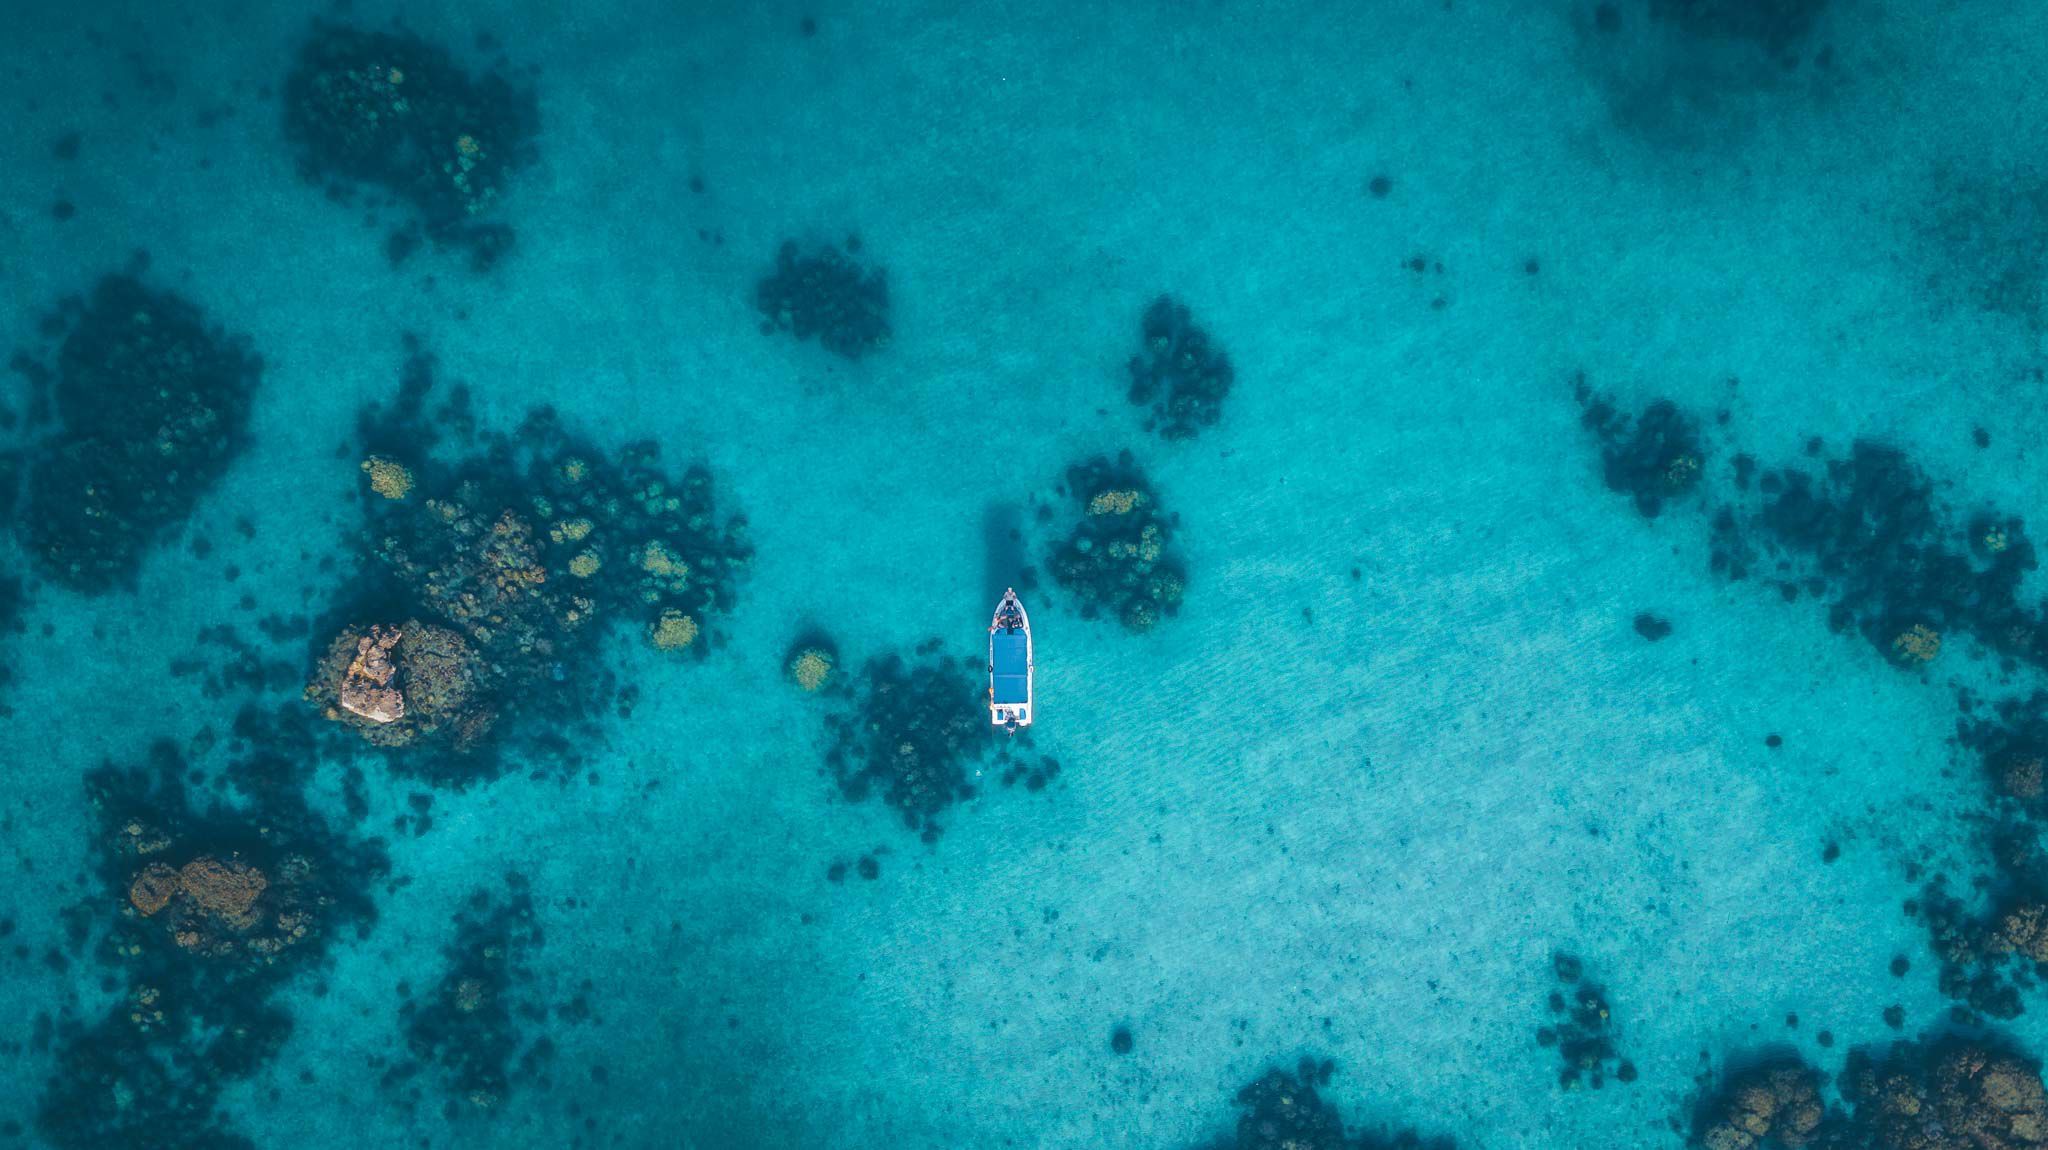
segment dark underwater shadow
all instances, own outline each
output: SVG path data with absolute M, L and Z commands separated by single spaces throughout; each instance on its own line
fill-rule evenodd
M 989 505 L 982 516 L 985 551 L 984 597 L 987 607 L 993 608 L 1008 587 L 1023 593 L 1035 585 L 1033 573 L 1028 565 L 1023 509 L 1020 504 L 1004 502 Z

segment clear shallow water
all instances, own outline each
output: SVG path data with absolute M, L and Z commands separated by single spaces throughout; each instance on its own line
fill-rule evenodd
M 1575 371 L 1634 406 L 1656 395 L 1730 415 L 1714 442 L 1789 461 L 1807 437 L 1882 436 L 1908 449 L 1960 506 L 2042 507 L 2037 325 L 1978 306 L 1966 287 L 1984 253 L 1932 237 L 1944 171 L 2007 173 L 2038 149 L 2040 17 L 2025 6 L 1841 4 L 1826 27 L 1837 74 L 1673 99 L 1653 41 L 1601 41 L 1586 5 L 1501 3 L 1341 14 L 1319 5 L 1023 8 L 494 5 L 405 11 L 411 28 L 459 47 L 484 28 L 539 77 L 542 158 L 506 198 L 519 247 L 486 276 L 431 251 L 391 270 L 376 227 L 297 180 L 270 101 L 311 13 L 259 6 L 23 12 L 5 60 L 0 192 L 5 344 L 29 343 L 41 308 L 149 248 L 153 270 L 265 355 L 251 446 L 179 538 L 144 566 L 137 591 L 90 599 L 38 587 L 3 732 L 6 895 L 30 959 L 0 958 L 0 1041 L 23 1044 L 0 1077 L 0 1115 L 29 1126 L 51 1062 L 28 1046 L 36 1013 L 107 1002 L 90 964 L 50 969 L 64 908 L 88 897 L 83 770 L 225 722 L 233 709 L 166 671 L 207 624 L 321 607 L 356 517 L 355 409 L 396 387 L 403 332 L 417 332 L 498 425 L 543 402 L 605 442 L 654 436 L 674 460 L 707 459 L 759 550 L 724 647 L 704 663 L 665 662 L 621 635 L 613 655 L 646 697 L 607 733 L 592 783 L 508 778 L 436 800 L 431 832 L 395 836 L 375 929 L 281 992 L 297 1026 L 275 1059 L 223 1099 L 236 1128 L 263 1145 L 969 1146 L 1187 1146 L 1228 1131 L 1237 1088 L 1305 1053 L 1339 1062 L 1327 1094 L 1355 1122 L 1415 1125 L 1479 1146 L 1674 1145 L 1703 1061 L 1784 1040 L 1830 1071 L 1848 1048 L 1942 1022 L 1924 930 L 1900 914 L 1908 858 L 1965 859 L 1982 785 L 1951 748 L 1955 682 L 1985 678 L 1960 645 L 1921 677 L 1826 629 L 1821 609 L 1708 575 L 1704 523 L 1684 508 L 1647 522 L 1605 488 L 1570 392 Z M 1179 516 L 1191 587 L 1182 613 L 1145 637 L 1083 620 L 1051 589 L 1036 594 L 1042 750 L 1066 768 L 1043 794 L 989 787 L 927 848 L 880 804 L 846 805 L 820 771 L 821 707 L 781 682 L 782 654 L 803 624 L 827 620 L 849 661 L 935 636 L 966 655 L 985 624 L 986 508 L 1048 499 L 1068 462 L 1127 446 Z M 376 1058 L 400 1046 L 397 985 L 437 979 L 454 907 L 510 869 L 530 878 L 549 941 L 533 955 L 540 997 L 564 1003 L 587 978 L 591 1022 L 551 1024 L 553 1080 L 457 1123 L 390 1105 Z M 856 365 L 758 329 L 750 292 L 782 238 L 855 231 L 892 278 L 894 343 Z M 1182 445 L 1147 436 L 1121 395 L 1143 305 L 1164 289 L 1187 299 L 1238 367 L 1221 425 Z M 1566 1094 L 1533 1038 L 1561 947 L 1607 988 L 1637 1083 Z M 369 769 L 367 828 L 381 834 L 419 786 Z M 882 847 L 879 879 L 831 884 L 826 867 Z M 1629 626 L 1646 609 L 1676 628 L 1653 646 Z M 2038 1009 L 2005 1030 L 2041 1050 Z M 340 811 L 338 764 L 315 787 Z

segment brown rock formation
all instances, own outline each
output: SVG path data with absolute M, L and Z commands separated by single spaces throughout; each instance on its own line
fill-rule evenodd
M 311 862 L 299 856 L 288 856 L 267 870 L 238 859 L 201 855 L 176 868 L 164 863 L 149 863 L 131 882 L 128 899 L 142 916 L 161 922 L 175 944 L 185 950 L 213 957 L 242 952 L 260 956 L 274 955 L 306 937 L 315 924 L 315 905 L 304 890 L 312 876 Z
M 335 638 L 305 694 L 330 719 L 355 727 L 367 741 L 384 746 L 400 746 L 450 726 L 459 749 L 488 730 L 494 715 L 482 702 L 482 662 L 459 632 L 412 619 L 395 626 L 380 624 L 346 629 Z
M 177 870 L 165 864 L 153 863 L 136 876 L 131 885 L 129 895 L 132 905 L 145 916 L 151 916 L 162 910 L 179 890 L 181 879 Z
M 239 932 L 255 924 L 254 906 L 269 885 L 269 879 L 259 870 L 235 860 L 223 861 L 209 857 L 202 857 L 188 863 L 179 871 L 180 891 L 190 899 L 195 908 Z
M 405 635 L 401 629 L 372 625 L 369 633 L 357 641 L 355 657 L 345 672 L 338 694 L 338 703 L 343 708 L 374 723 L 385 724 L 395 722 L 405 715 L 405 704 L 401 692 L 390 684 L 398 672 L 390 658 L 390 652 Z

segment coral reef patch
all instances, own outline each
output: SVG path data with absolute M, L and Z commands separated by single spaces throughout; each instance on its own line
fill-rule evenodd
M 1455 1150 L 1455 1143 L 1447 1137 L 1425 1137 L 1413 1131 L 1360 1131 L 1349 1135 L 1339 1110 L 1320 1096 L 1318 1087 L 1327 1086 L 1335 1070 L 1334 1063 L 1304 1057 L 1293 1071 L 1272 1068 L 1238 1092 L 1234 1101 L 1241 1110 L 1233 1134 L 1211 1142 L 1206 1150 Z
M 1185 593 L 1186 569 L 1169 550 L 1177 518 L 1163 512 L 1158 498 L 1128 451 L 1113 460 L 1099 456 L 1068 467 L 1063 492 L 1077 503 L 1080 514 L 1069 536 L 1051 545 L 1045 563 L 1054 580 L 1075 598 L 1084 619 L 1109 614 L 1130 631 L 1146 631 L 1177 612 Z
M 2048 964 L 2048 857 L 2043 854 L 2040 835 L 2048 808 L 2043 804 L 2042 764 L 2048 752 L 2048 695 L 2038 693 L 2028 698 L 2001 702 L 1988 715 L 1967 711 L 1958 722 L 1958 742 L 1976 757 L 1989 792 L 1990 814 L 1976 825 L 1978 852 L 1990 870 L 1972 878 L 1960 892 L 1943 872 L 1932 875 L 1906 909 L 1926 927 L 1931 948 L 1939 961 L 1938 988 L 1957 1003 L 1958 1020 L 2009 1019 L 2024 1013 L 2027 995 L 2038 986 L 2043 962 Z
M 414 1079 L 421 1066 L 433 1067 L 433 1077 L 445 1087 L 444 1114 L 495 1113 L 518 1083 L 534 1077 L 553 1056 L 553 1043 L 544 1036 L 528 1041 L 522 1023 L 542 1023 L 548 1012 L 531 994 L 531 955 L 544 941 L 526 879 L 511 873 L 502 898 L 485 889 L 474 892 L 456 918 L 454 938 L 447 949 L 445 974 L 426 996 L 410 999 L 401 1006 L 402 1028 L 413 1061 L 386 1073 L 387 1084 Z
M 1842 1106 L 1830 1107 L 1824 1098 L 1822 1075 L 1792 1054 L 1776 1055 L 1732 1073 L 1700 1100 L 1692 1128 L 1692 1144 L 1710 1150 L 2020 1150 L 2048 1146 L 2048 1101 L 2037 1062 L 2016 1052 L 2001 1038 L 1955 1034 L 1924 1042 L 1900 1042 L 1883 1051 L 1852 1050 L 1838 1085 Z
M 977 660 L 954 660 L 936 654 L 936 643 L 922 646 L 914 663 L 895 653 L 867 660 L 848 692 L 848 708 L 827 718 L 829 741 L 825 762 L 843 797 L 857 803 L 877 794 L 929 843 L 941 834 L 938 817 L 955 803 L 977 794 L 968 771 L 989 753 L 991 734 L 980 688 L 971 670 L 981 667 Z
M 366 890 L 389 868 L 382 844 L 333 827 L 309 805 L 304 792 L 318 758 L 315 734 L 303 713 L 278 714 L 251 705 L 237 716 L 219 776 L 223 794 L 202 805 L 187 788 L 196 766 L 176 747 L 160 742 L 141 767 L 98 767 L 85 780 L 98 825 L 92 856 L 94 878 L 77 939 L 98 938 L 93 951 L 119 1001 L 96 1021 L 66 1016 L 56 1028 L 57 1063 L 37 1114 L 38 1133 L 65 1150 L 113 1146 L 244 1147 L 253 1145 L 228 1129 L 217 1107 L 224 1086 L 248 1076 L 275 1054 L 291 1031 L 291 1017 L 271 1001 L 279 988 L 322 959 L 338 937 L 366 932 L 375 914 Z
M 888 345 L 892 334 L 888 319 L 889 294 L 886 270 L 865 265 L 858 259 L 859 240 L 850 238 L 845 246 L 822 244 L 805 249 L 792 239 L 781 244 L 773 270 L 757 282 L 754 297 L 764 335 L 786 330 L 800 341 L 816 340 L 828 351 L 853 362 Z
M 1599 441 L 1604 483 L 1612 491 L 1630 496 L 1640 514 L 1655 519 L 1666 502 L 1689 493 L 1697 486 L 1706 453 L 1696 424 L 1668 400 L 1656 400 L 1634 417 L 1616 407 L 1611 399 L 1592 391 L 1582 375 L 1575 382 L 1575 393 L 1583 409 L 1582 422 Z
M 2025 576 L 2039 564 L 2019 519 L 1985 511 L 1960 524 L 1934 499 L 1932 482 L 1900 449 L 1859 439 L 1846 458 L 1828 461 L 1818 475 L 1793 467 L 1763 473 L 1758 482 L 1763 504 L 1755 518 L 1758 539 L 1777 556 L 1800 560 L 1813 575 L 1802 585 L 1829 601 L 1829 623 L 1837 631 L 1855 630 L 1895 661 L 1911 667 L 1933 661 L 1941 651 L 1941 636 L 1966 632 L 1994 651 L 2042 662 L 2044 625 L 2038 607 L 2022 606 L 2019 597 Z
M 1320 1098 L 1317 1087 L 1328 1084 L 1334 1064 L 1305 1059 L 1294 1072 L 1273 1068 L 1238 1092 L 1234 1102 L 1244 1111 L 1237 1119 L 1235 1140 L 1224 1144 L 1242 1150 L 1350 1150 L 1342 1118 L 1334 1106 Z
M 811 632 L 799 639 L 785 656 L 785 672 L 790 681 L 805 693 L 816 693 L 830 683 L 838 663 L 837 648 L 830 638 L 820 633 Z
M 1219 421 L 1222 403 L 1234 383 L 1234 370 L 1228 356 L 1193 319 L 1187 306 L 1170 295 L 1161 295 L 1147 308 L 1141 323 L 1142 352 L 1129 360 L 1129 401 L 1134 405 L 1153 409 L 1147 427 L 1169 440 L 1189 439 Z
M 1694 1117 L 1690 1144 L 1710 1150 L 1796 1150 L 1820 1144 L 1830 1117 L 1821 1093 L 1822 1075 L 1793 1056 L 1778 1056 L 1729 1074 L 1719 1087 L 1701 1100 Z
M 569 431 L 551 409 L 534 410 L 511 434 L 477 428 L 462 387 L 431 412 L 427 401 L 435 385 L 433 361 L 415 345 L 397 400 L 363 412 L 360 438 L 375 466 L 363 469 L 364 561 L 321 631 L 323 647 L 305 695 L 324 714 L 386 750 L 397 770 L 453 787 L 497 777 L 508 767 L 507 748 L 514 745 L 571 772 L 579 759 L 575 749 L 622 691 L 603 657 L 607 635 L 636 630 L 651 649 L 698 660 L 725 640 L 718 623 L 736 604 L 736 582 L 752 556 L 743 517 L 720 511 L 711 472 L 699 464 L 674 473 L 662 466 L 658 445 L 644 440 L 609 451 Z
M 1838 1144 L 1880 1150 L 2025 1150 L 2048 1146 L 2048 1104 L 2038 1064 L 1993 1042 L 1956 1036 L 1925 1044 L 1900 1044 L 1878 1058 L 1862 1050 L 1852 1052 L 1840 1088 L 1855 1113 L 1850 1134 Z
M 249 443 L 248 424 L 263 366 L 245 339 L 210 325 L 198 307 L 181 295 L 148 287 L 135 273 L 105 276 L 84 299 L 66 299 L 44 320 L 41 331 L 56 343 L 49 361 L 20 352 L 12 365 L 29 379 L 36 397 L 31 407 L 32 438 L 25 452 L 22 541 L 37 570 L 53 581 L 89 594 L 133 585 L 144 555 L 180 527 Z
M 1581 959 L 1561 952 L 1553 957 L 1553 969 L 1563 987 L 1550 992 L 1547 1003 L 1552 1020 L 1536 1031 L 1537 1045 L 1556 1050 L 1562 1065 L 1559 1071 L 1559 1086 L 1570 1089 L 1582 1084 L 1600 1090 L 1610 1077 L 1621 1083 L 1632 1083 L 1638 1075 L 1633 1063 L 1619 1055 L 1615 1042 L 1611 1008 L 1603 989 L 1585 978 Z
M 501 67 L 474 76 L 445 49 L 405 30 L 369 31 L 327 21 L 314 22 L 283 89 L 284 133 L 296 154 L 301 175 L 339 195 L 359 186 L 378 187 L 409 206 L 417 217 L 386 246 L 396 259 L 416 244 L 419 233 L 437 245 L 466 250 L 477 269 L 491 266 L 513 243 L 511 227 L 489 220 L 516 173 L 537 160 L 538 105 L 533 90 L 507 78 Z
M 1797 465 L 1762 470 L 1748 454 L 1733 455 L 1725 503 L 1708 498 L 1712 570 L 1731 581 L 1758 575 L 1788 601 L 1811 595 L 1827 603 L 1830 629 L 1859 634 L 1895 665 L 1915 670 L 1940 658 L 1947 638 L 1967 634 L 1991 652 L 2038 667 L 2048 667 L 2048 621 L 2039 605 L 2024 601 L 2025 582 L 2039 560 L 2019 518 L 1988 509 L 1962 516 L 1936 498 L 1932 481 L 1901 449 L 1878 442 L 1857 439 L 1846 456 L 1823 460 L 1816 471 Z M 1667 400 L 1655 400 L 1638 416 L 1628 416 L 1579 380 L 1576 388 L 1588 426 L 1599 443 L 1608 488 L 1631 497 L 1640 513 L 1654 517 L 1670 497 L 1697 488 L 1704 451 L 1695 421 Z M 1815 439 L 1810 454 L 1820 455 L 1823 446 Z

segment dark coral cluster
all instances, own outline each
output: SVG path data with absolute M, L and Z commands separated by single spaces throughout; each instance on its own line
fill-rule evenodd
M 1303 1058 L 1294 1071 L 1273 1068 L 1238 1092 L 1235 1101 L 1241 1111 L 1233 1135 L 1213 1142 L 1209 1150 L 1455 1150 L 1455 1145 L 1448 1137 L 1426 1138 L 1412 1131 L 1348 1133 L 1339 1110 L 1321 1097 L 1317 1089 L 1328 1084 L 1335 1069 L 1332 1062 Z
M 537 158 L 538 111 L 534 93 L 496 69 L 474 76 L 445 49 L 406 31 L 369 31 L 322 21 L 314 24 L 284 87 L 285 135 L 297 153 L 301 173 L 339 193 L 359 184 L 381 189 L 408 205 L 418 215 L 414 227 L 435 243 L 466 249 L 479 267 L 488 266 L 511 245 L 511 229 L 489 219 L 514 175 Z M 415 243 L 411 233 L 400 232 L 389 249 L 397 256 Z
M 43 332 L 57 343 L 51 362 L 21 352 L 12 363 L 34 386 L 31 424 L 45 432 L 25 450 L 22 540 L 36 567 L 51 580 L 90 594 L 132 584 L 145 554 L 181 526 L 248 444 L 250 411 L 263 366 L 244 340 L 209 324 L 197 306 L 178 294 L 152 289 L 131 273 L 102 278 L 88 298 L 64 300 L 44 321 Z
M 1902 450 L 1858 439 L 1845 457 L 1824 460 L 1815 471 L 1796 465 L 1760 470 L 1754 457 L 1734 455 L 1726 501 L 1710 506 L 1711 566 L 1731 581 L 1757 577 L 1790 601 L 1808 595 L 1827 603 L 1830 628 L 1859 634 L 1895 663 L 1913 669 L 1936 660 L 1947 637 L 1963 633 L 2013 662 L 2048 667 L 2048 622 L 2039 606 L 2023 599 L 2027 577 L 2039 563 L 2020 519 L 1988 509 L 1961 516 L 1936 498 L 1932 482 Z M 1654 516 L 1671 496 L 1697 487 L 1704 453 L 1695 421 L 1667 400 L 1655 401 L 1636 417 L 1621 411 L 1579 382 L 1578 391 L 1587 424 L 1600 443 L 1606 482 L 1611 489 L 1631 496 L 1642 514 Z M 1819 455 L 1823 446 L 1815 440 L 1808 454 Z
M 1594 1089 L 1602 1088 L 1610 1076 L 1623 1084 L 1635 1081 L 1638 1073 L 1632 1062 L 1620 1056 L 1615 1043 L 1611 1009 L 1603 989 L 1585 978 L 1581 959 L 1561 952 L 1553 957 L 1553 968 L 1563 988 L 1551 991 L 1546 1002 L 1553 1020 L 1536 1030 L 1537 1045 L 1556 1050 L 1562 1063 L 1558 1083 L 1569 1090 L 1582 1082 Z
M 2020 597 L 2025 576 L 2037 566 L 2037 555 L 2018 518 L 1983 511 L 1960 523 L 1936 500 L 1930 480 L 1903 452 L 1892 446 L 1857 440 L 1846 458 L 1827 461 L 1817 474 L 1793 466 L 1763 473 L 1756 484 L 1763 499 L 1754 519 L 1756 537 L 1808 577 L 1780 582 L 1781 591 L 1795 586 L 1828 600 L 1830 626 L 1838 631 L 1855 630 L 1896 661 L 1916 666 L 1936 658 L 1944 635 L 1967 633 L 1994 651 L 2040 663 L 2048 651 L 2039 607 L 2023 606 Z
M 1729 1075 L 1719 1088 L 1702 1099 L 1694 1117 L 1691 1142 L 1707 1150 L 1799 1150 L 1822 1143 L 1830 1116 L 1821 1094 L 1822 1076 L 1796 1058 L 1787 1056 L 1768 1060 Z
M 1932 950 L 1940 961 L 1939 988 L 1958 1003 L 1957 1012 L 1964 1017 L 2014 1018 L 2025 1011 L 2024 994 L 2035 985 L 2036 954 L 2048 959 L 2048 921 L 2042 921 L 2048 907 L 2001 884 L 2001 893 L 1991 895 L 1988 903 L 1967 900 L 1953 893 L 1945 876 L 1937 875 L 1906 908 L 1925 925 Z
M 360 731 L 369 742 L 403 751 L 393 762 L 438 782 L 460 785 L 502 773 L 505 728 L 566 766 L 575 763 L 573 738 L 620 697 L 602 656 L 605 635 L 630 628 L 657 650 L 694 659 L 723 638 L 716 627 L 736 603 L 736 582 L 752 555 L 743 517 L 721 512 L 708 468 L 665 469 L 651 440 L 608 451 L 568 431 L 550 409 L 535 411 L 511 434 L 481 431 L 470 418 L 464 389 L 431 413 L 426 404 L 434 386 L 431 360 L 416 352 L 396 403 L 365 412 L 361 427 L 369 456 L 362 466 L 370 561 L 351 583 L 306 695 L 325 715 Z
M 530 994 L 532 952 L 545 941 L 525 878 L 512 873 L 503 898 L 482 889 L 473 893 L 455 921 L 455 937 L 447 949 L 447 970 L 428 995 L 407 1000 L 400 1009 L 406 1045 L 414 1061 L 386 1073 L 387 1085 L 413 1079 L 422 1066 L 432 1067 L 447 1096 L 443 1113 L 492 1112 L 508 1097 L 518 1082 L 532 1078 L 554 1052 L 548 1039 L 527 1040 L 522 1024 L 543 1021 L 548 1013 Z
M 1219 421 L 1222 403 L 1234 383 L 1234 371 L 1228 356 L 1193 319 L 1187 306 L 1170 295 L 1162 295 L 1148 307 L 1141 322 L 1142 352 L 1130 359 L 1130 403 L 1153 408 L 1148 427 L 1169 440 L 1189 439 Z
M 1334 1106 L 1320 1098 L 1316 1087 L 1328 1084 L 1334 1065 L 1305 1059 L 1294 1072 L 1273 1068 L 1238 1092 L 1235 1101 L 1244 1112 L 1238 1117 L 1235 1140 L 1225 1144 L 1238 1150 L 1350 1150 L 1341 1115 Z
M 2025 996 L 2038 985 L 2043 964 L 2048 964 L 2048 856 L 2042 852 L 2040 834 L 2048 807 L 2043 801 L 2043 762 L 2048 753 L 2048 694 L 2000 703 L 1990 715 L 1967 714 L 1958 724 L 1959 742 L 1977 757 L 1992 793 L 1992 814 L 1979 828 L 1983 856 L 1990 872 L 1972 878 L 1960 894 L 1944 873 L 1934 875 L 1907 908 L 1926 928 L 1931 948 L 1940 962 L 1939 985 L 1944 994 L 1958 1002 L 1957 1013 L 1964 1021 L 2013 1018 L 2025 1010 Z
M 1854 1111 L 1850 1131 L 1836 1145 L 1882 1150 L 2028 1150 L 2048 1146 L 2048 1103 L 2038 1065 L 1993 1043 L 1954 1037 L 1927 1044 L 1901 1044 L 1877 1058 L 1864 1051 L 1853 1051 L 1841 1084 L 1841 1094 Z
M 980 687 L 969 668 L 980 665 L 938 656 L 935 642 L 920 647 L 916 663 L 892 654 L 866 661 L 850 694 L 850 709 L 827 718 L 831 741 L 825 763 L 846 799 L 857 802 L 877 794 L 929 843 L 941 833 L 936 819 L 950 806 L 977 793 L 968 771 L 989 752 L 991 731 Z
M 86 779 L 99 827 L 92 857 L 97 881 L 86 912 L 104 922 L 95 953 L 121 1000 L 98 1020 L 66 1019 L 57 1027 L 57 1064 L 38 1113 L 38 1131 L 55 1146 L 84 1149 L 110 1146 L 239 1147 L 251 1145 L 228 1130 L 217 1110 L 220 1090 L 266 1063 L 290 1034 L 291 1018 L 271 1001 L 276 991 L 299 972 L 320 962 L 337 936 L 367 929 L 373 913 L 366 889 L 388 868 L 381 842 L 335 830 L 308 803 L 305 791 L 318 760 L 314 733 L 303 716 L 281 715 L 250 707 L 236 719 L 219 797 L 202 804 L 187 788 L 196 768 L 177 749 L 161 743 L 141 768 L 101 767 Z
M 1583 409 L 1582 422 L 1599 441 L 1604 482 L 1611 491 L 1629 496 L 1643 515 L 1654 518 L 1661 512 L 1666 501 L 1682 496 L 1697 487 L 1706 455 L 1698 425 L 1668 400 L 1656 400 L 1634 417 L 1617 407 L 1611 398 L 1593 392 L 1582 375 L 1575 383 L 1575 393 Z
M 781 244 L 773 270 L 756 284 L 754 302 L 762 317 L 761 328 L 764 334 L 785 330 L 801 341 L 815 339 L 827 350 L 849 360 L 858 360 L 869 352 L 886 346 L 890 339 L 888 282 L 885 268 L 866 266 L 858 259 L 859 241 L 850 238 L 844 248 L 827 243 L 806 249 L 793 240 Z
M 1084 619 L 1110 614 L 1131 631 L 1146 631 L 1177 611 L 1185 592 L 1185 569 L 1168 548 L 1178 518 L 1167 515 L 1145 477 L 1127 451 L 1114 460 L 1099 456 L 1068 467 L 1064 491 L 1079 504 L 1080 518 L 1068 537 L 1051 545 L 1046 564 L 1055 581 L 1077 599 Z
M 2048 1146 L 2048 1102 L 2038 1064 L 2015 1053 L 1996 1039 L 1955 1035 L 1929 1042 L 1897 1044 L 1881 1052 L 1853 1050 L 1838 1086 L 1843 1106 L 1830 1108 L 1822 1096 L 1822 1075 L 1794 1056 L 1775 1057 L 1735 1073 L 1700 1102 L 1693 1129 L 1693 1144 L 1712 1150 L 2024 1150 Z

